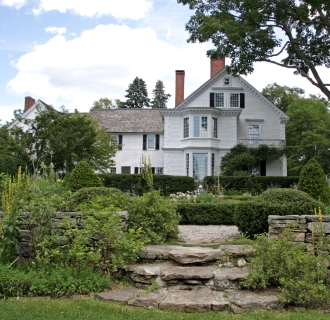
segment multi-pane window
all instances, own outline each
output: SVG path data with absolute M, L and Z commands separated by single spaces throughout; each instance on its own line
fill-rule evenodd
M 148 135 L 147 138 L 147 149 L 150 150 L 155 150 L 155 135 Z
M 110 143 L 111 146 L 117 146 L 119 143 L 119 136 L 117 135 L 112 137 L 114 138 L 113 139 Z
M 230 93 L 230 107 L 239 107 L 239 101 L 240 97 L 239 93 Z
M 207 128 L 208 126 L 207 121 L 207 117 L 203 117 L 195 116 L 194 119 L 194 137 L 207 137 Z
M 211 175 L 214 176 L 215 174 L 215 155 L 213 152 L 211 155 Z
M 183 137 L 185 138 L 189 137 L 189 117 L 187 117 L 183 119 L 184 121 Z
M 215 103 L 215 107 L 224 107 L 224 93 L 215 93 L 214 95 Z
M 225 78 L 224 81 L 224 85 L 230 85 L 230 78 Z
M 109 173 L 114 174 L 116 174 L 116 167 L 110 167 L 109 169 Z
M 212 117 L 212 136 L 213 138 L 217 138 L 218 136 L 218 127 L 217 120 L 219 119 Z
M 156 167 L 155 170 L 155 174 L 159 174 L 157 175 L 163 174 L 163 167 Z
M 189 176 L 189 153 L 187 153 L 186 156 L 186 176 Z
M 206 175 L 207 177 L 207 170 L 208 164 L 207 166 L 208 160 L 208 155 L 206 154 L 201 154 L 199 153 L 195 154 L 194 152 L 193 157 L 193 176 L 195 180 L 203 180 Z
M 259 141 L 260 134 L 259 125 L 249 125 L 248 130 L 249 139 L 252 144 L 257 145 L 258 145 Z

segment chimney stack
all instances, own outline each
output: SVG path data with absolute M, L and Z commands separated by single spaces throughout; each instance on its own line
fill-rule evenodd
M 176 85 L 175 102 L 175 106 L 179 105 L 184 99 L 184 85 L 185 71 L 183 70 L 176 70 Z
M 30 96 L 26 96 L 25 98 L 25 102 L 24 111 L 25 112 L 35 104 L 35 99 L 34 99 L 31 97 Z
M 225 57 L 221 58 L 215 59 L 211 59 L 210 61 L 211 65 L 210 72 L 211 70 L 211 78 L 221 70 L 225 67 Z

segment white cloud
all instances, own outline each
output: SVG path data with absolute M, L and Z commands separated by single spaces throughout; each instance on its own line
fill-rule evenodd
M 0 0 L 0 5 L 5 6 L 13 7 L 17 9 L 19 9 L 20 8 L 26 4 L 27 0 Z
M 38 7 L 32 11 L 37 15 L 41 13 L 54 10 L 63 13 L 70 11 L 78 15 L 89 17 L 106 15 L 110 15 L 116 18 L 123 19 L 130 19 L 137 20 L 143 18 L 148 11 L 152 9 L 152 1 L 150 0 L 76 0 L 40 0 Z
M 0 119 L 0 125 L 2 125 L 9 121 L 13 118 L 13 113 L 14 109 L 12 107 L 6 106 L 2 106 L 0 105 L 1 114 Z
M 57 106 L 64 104 L 71 110 L 76 108 L 81 111 L 88 111 L 94 101 L 102 97 L 125 99 L 125 91 L 136 76 L 144 79 L 148 86 L 149 96 L 158 78 L 164 80 L 166 91 L 174 96 L 174 77 L 176 69 L 185 69 L 190 71 L 186 73 L 186 96 L 200 86 L 209 77 L 209 60 L 205 57 L 206 48 L 205 44 L 186 44 L 178 48 L 162 41 L 157 38 L 155 31 L 149 28 L 132 29 L 127 26 L 109 25 L 99 25 L 95 29 L 85 31 L 78 37 L 68 41 L 63 35 L 57 35 L 46 43 L 35 47 L 34 51 L 24 55 L 17 61 L 12 63 L 18 70 L 18 75 L 7 84 L 8 89 L 21 95 L 28 94 L 36 98 Z M 173 103 L 169 103 L 169 107 L 173 107 Z
M 45 31 L 49 33 L 55 34 L 55 33 L 59 35 L 66 33 L 67 29 L 64 27 L 49 27 L 45 28 Z

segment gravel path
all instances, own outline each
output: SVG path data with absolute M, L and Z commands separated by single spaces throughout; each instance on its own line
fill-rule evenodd
M 234 239 L 239 237 L 240 233 L 236 226 L 214 225 L 203 226 L 199 225 L 179 225 L 179 241 L 181 241 L 190 244 L 214 242 L 216 243 Z

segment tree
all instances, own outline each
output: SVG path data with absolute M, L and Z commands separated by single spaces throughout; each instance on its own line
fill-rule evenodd
M 72 114 L 68 113 L 60 113 L 54 110 L 42 111 L 34 120 L 28 122 L 30 128 L 27 134 L 28 139 L 29 153 L 35 157 L 36 164 L 43 162 L 46 164 L 52 162 L 56 170 L 66 170 L 66 172 L 71 172 L 77 162 L 84 160 L 88 162 L 94 170 L 105 172 L 114 163 L 111 159 L 114 155 L 116 151 L 116 146 L 110 146 L 111 138 L 108 136 L 103 128 L 99 126 L 98 122 L 92 120 L 89 114 L 83 114 L 76 111 Z
M 101 98 L 97 101 L 94 101 L 94 102 L 90 110 L 95 110 L 100 109 L 107 110 L 111 109 L 115 109 L 116 107 L 113 103 L 111 99 L 105 98 Z
M 330 115 L 326 106 L 322 100 L 314 97 L 309 99 L 301 98 L 297 99 L 289 105 L 287 113 L 291 120 L 286 125 L 286 151 L 288 159 L 288 171 L 289 175 L 299 175 L 302 168 L 312 158 L 316 159 L 326 173 L 330 173 Z
M 301 171 L 300 177 L 298 185 L 298 189 L 307 193 L 313 198 L 317 200 L 321 200 L 323 203 L 328 204 L 330 197 L 329 187 L 325 177 L 325 175 L 319 163 L 313 158 L 308 161 Z
M 298 1 L 286 0 L 248 0 L 244 1 L 230 0 L 177 0 L 196 12 L 190 19 L 186 26 L 186 30 L 190 33 L 189 42 L 206 42 L 211 40 L 216 48 L 207 52 L 212 58 L 225 57 L 231 58 L 231 64 L 226 70 L 234 75 L 251 73 L 254 69 L 253 64 L 260 61 L 268 62 L 283 67 L 293 69 L 295 74 L 305 77 L 311 84 L 317 87 L 330 99 L 329 83 L 325 83 L 321 78 L 317 69 L 318 66 L 330 67 L 330 2 L 323 0 L 302 0 Z
M 159 80 L 156 83 L 155 88 L 152 92 L 153 94 L 153 98 L 151 102 L 152 108 L 166 108 L 166 107 L 168 100 L 171 96 L 170 94 L 166 94 L 165 91 L 165 89 L 163 81 Z
M 288 105 L 295 101 L 295 99 L 301 98 L 302 96 L 305 92 L 303 89 L 296 87 L 291 88 L 286 86 L 281 86 L 276 83 L 275 83 L 267 85 L 264 89 L 263 89 L 261 93 L 281 110 L 286 113 Z
M 124 96 L 129 99 L 126 100 L 126 106 L 129 108 L 138 108 L 149 107 L 150 101 L 149 97 L 148 99 L 148 94 L 146 84 L 144 80 L 140 78 L 136 77 L 126 90 L 127 94 L 127 95 Z

